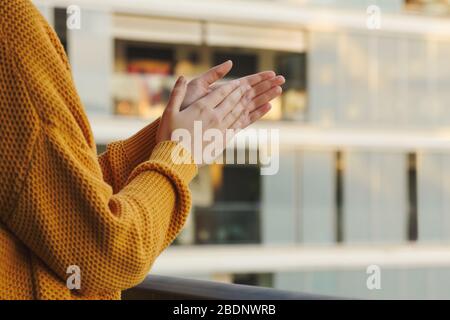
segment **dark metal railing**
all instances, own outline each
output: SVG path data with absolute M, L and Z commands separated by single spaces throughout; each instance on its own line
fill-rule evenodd
M 231 284 L 211 281 L 197 280 L 173 277 L 150 275 L 139 285 L 122 293 L 122 299 L 129 300 L 158 300 L 165 299 L 176 300 L 180 299 L 191 300 L 293 300 L 334 299 L 331 297 L 299 293 L 254 286 Z

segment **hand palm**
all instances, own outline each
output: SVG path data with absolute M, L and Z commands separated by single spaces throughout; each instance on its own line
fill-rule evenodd
M 273 71 L 268 71 L 244 77 L 240 79 L 242 85 L 248 85 L 252 87 L 253 99 L 245 113 L 240 120 L 235 123 L 234 127 L 242 129 L 264 116 L 271 108 L 269 101 L 281 94 L 281 86 L 285 81 L 282 76 L 277 76 Z M 188 83 L 185 97 L 181 105 L 181 110 L 185 109 L 192 104 L 205 96 L 215 89 L 226 84 L 215 83 L 224 77 L 232 69 L 232 62 L 228 61 L 211 69 Z
M 187 86 L 187 90 L 185 98 L 182 103 L 181 107 L 181 111 L 196 101 L 202 98 L 207 95 L 210 91 L 210 84 L 205 81 L 204 80 L 203 82 L 201 77 L 199 77 L 189 82 Z

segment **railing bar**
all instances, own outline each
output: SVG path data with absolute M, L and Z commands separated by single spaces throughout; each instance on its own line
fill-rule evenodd
M 310 300 L 337 299 L 335 298 L 326 296 L 300 293 L 253 286 L 232 284 L 223 283 L 211 281 L 198 280 L 154 275 L 147 276 L 147 279 L 134 289 L 140 292 L 144 299 L 178 298 L 182 299 L 217 300 Z

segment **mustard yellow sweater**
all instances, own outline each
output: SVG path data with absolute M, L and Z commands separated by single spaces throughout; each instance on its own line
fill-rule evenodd
M 29 0 L 0 0 L 0 299 L 119 299 L 120 291 L 134 286 L 143 280 L 157 256 L 172 242 L 183 225 L 190 208 L 190 196 L 188 184 L 197 172 L 196 165 L 176 165 L 172 163 L 170 154 L 175 145 L 172 141 L 155 144 L 155 134 L 159 122 L 152 123 L 129 139 L 110 144 L 105 153 L 97 157 L 93 136 L 72 80 L 70 69 L 63 49 L 54 32 Z M 69 290 L 66 284 L 68 266 L 79 266 L 81 273 L 81 290 Z

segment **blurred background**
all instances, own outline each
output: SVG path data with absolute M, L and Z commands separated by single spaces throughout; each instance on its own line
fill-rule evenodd
M 234 78 L 269 69 L 285 75 L 284 95 L 273 103 L 273 110 L 255 127 L 280 129 L 280 169 L 277 175 L 261 176 L 259 165 L 215 165 L 202 168 L 192 184 L 194 203 L 188 223 L 173 245 L 159 258 L 151 271 L 156 274 L 215 280 L 337 296 L 363 298 L 450 298 L 450 0 L 213 0 L 133 0 L 74 1 L 54 0 L 33 1 L 56 30 L 69 56 L 76 84 L 92 125 L 100 153 L 110 141 L 126 138 L 160 116 L 177 75 L 192 77 L 230 58 L 235 66 L 228 78 Z M 76 4 L 81 8 L 80 29 L 68 29 L 66 7 Z M 380 289 L 369 290 L 367 268 L 372 265 L 380 267 Z

